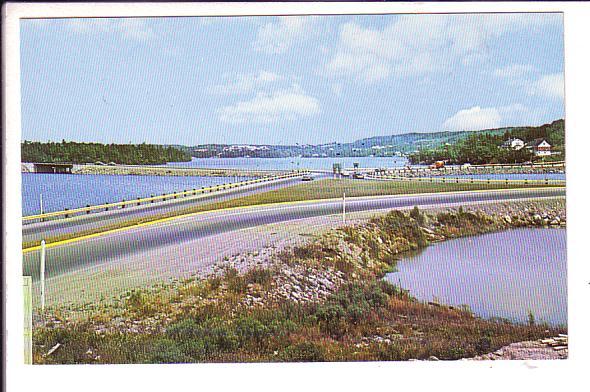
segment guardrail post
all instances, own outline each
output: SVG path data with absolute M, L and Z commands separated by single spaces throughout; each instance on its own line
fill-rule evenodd
M 137 204 L 138 206 L 141 205 L 141 200 L 140 202 L 141 198 L 139 197 L 136 199 L 138 200 Z
M 45 261 L 46 253 L 45 244 L 45 240 L 41 240 L 40 261 L 40 274 L 41 308 L 43 312 L 45 308 Z
M 40 215 L 43 215 L 43 200 L 42 193 L 40 193 Z M 41 218 L 41 222 L 45 221 L 43 220 L 45 219 Z
M 548 180 L 546 177 L 545 181 L 545 185 L 548 185 Z
M 68 218 L 68 214 L 66 214 L 68 213 L 64 214 L 65 218 Z M 70 209 L 66 208 L 65 207 L 64 211 L 68 211 Z
M 346 224 L 346 197 L 344 191 L 343 194 L 343 203 L 342 208 L 343 206 L 342 214 L 343 224 Z
M 86 214 L 89 214 L 90 212 L 90 210 L 88 209 L 86 212 Z M 91 208 L 90 207 L 89 203 L 88 205 L 87 203 L 86 208 Z
M 122 199 L 122 203 L 123 203 L 121 207 L 121 208 L 125 208 L 125 204 L 126 200 L 124 199 Z
M 154 199 L 153 201 L 154 195 L 152 194 L 150 194 L 150 203 L 154 203 Z

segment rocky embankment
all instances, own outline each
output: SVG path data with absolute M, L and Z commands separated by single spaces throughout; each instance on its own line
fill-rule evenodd
M 543 360 L 568 359 L 568 337 L 565 333 L 558 336 L 552 338 L 540 339 L 533 341 L 525 341 L 511 344 L 491 353 L 482 355 L 469 359 L 472 360 Z

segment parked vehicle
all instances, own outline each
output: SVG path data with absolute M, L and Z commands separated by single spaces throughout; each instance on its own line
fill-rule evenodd
M 437 161 L 429 167 L 432 169 L 437 169 L 444 168 L 445 164 L 444 161 Z
M 314 178 L 308 175 L 304 175 L 301 180 L 304 181 L 312 181 L 313 179 Z

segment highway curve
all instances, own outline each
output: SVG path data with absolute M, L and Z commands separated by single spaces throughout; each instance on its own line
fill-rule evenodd
M 83 214 L 63 219 L 56 219 L 43 222 L 35 222 L 23 224 L 22 235 L 24 243 L 37 242 L 41 240 L 66 234 L 83 232 L 130 220 L 138 219 L 156 215 L 170 213 L 183 210 L 187 208 L 209 203 L 218 202 L 262 192 L 266 192 L 285 187 L 301 184 L 301 178 L 297 177 L 250 185 L 219 192 L 201 194 L 197 196 L 181 197 L 151 204 L 134 205 L 132 200 L 127 208 L 121 208 L 87 214 Z M 325 175 L 316 175 L 313 177 L 320 178 L 325 177 Z
M 80 269 L 111 262 L 128 262 L 138 258 L 139 253 L 153 248 L 172 247 L 182 247 L 185 242 L 226 232 L 268 224 L 313 217 L 342 213 L 342 200 L 331 199 L 300 202 L 294 202 L 234 208 L 202 212 L 162 220 L 65 241 L 49 244 L 46 249 L 46 277 L 56 276 Z M 416 206 L 454 206 L 485 201 L 503 201 L 565 196 L 565 188 L 536 188 L 524 189 L 455 192 L 409 195 L 360 197 L 347 199 L 346 204 L 346 212 L 382 210 Z M 32 275 L 34 280 L 38 280 L 40 251 L 37 247 L 23 250 L 23 275 Z

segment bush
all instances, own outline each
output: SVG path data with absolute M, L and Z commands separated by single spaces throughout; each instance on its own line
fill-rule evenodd
M 414 206 L 410 213 L 410 217 L 414 219 L 420 226 L 424 226 L 425 222 L 425 218 L 424 214 L 420 212 L 419 208 L 416 206 Z
M 224 276 L 227 283 L 228 290 L 234 293 L 238 294 L 242 294 L 246 292 L 247 288 L 247 283 L 243 275 L 239 275 L 239 272 L 234 268 L 228 268 Z
M 185 319 L 170 325 L 166 331 L 166 335 L 174 340 L 186 343 L 188 341 L 201 341 L 203 352 L 210 354 L 220 352 L 225 352 L 235 350 L 239 345 L 239 341 L 238 337 L 232 328 L 225 322 L 218 318 L 211 318 L 200 322 L 194 319 Z
M 211 290 L 216 290 L 221 286 L 222 280 L 220 277 L 216 276 L 215 277 L 209 278 L 208 281 L 209 286 Z
M 143 362 L 146 363 L 166 363 L 170 364 L 191 362 L 191 358 L 184 354 L 175 340 L 163 338 L 157 340 L 153 343 L 149 345 L 149 349 Z
M 268 286 L 272 280 L 272 273 L 269 269 L 259 268 L 255 268 L 250 270 L 245 274 L 244 278 L 247 283 L 254 283 L 259 284 L 262 286 Z
M 235 332 L 242 345 L 244 345 L 252 342 L 258 345 L 262 344 L 269 335 L 269 329 L 262 323 L 258 320 L 254 318 L 249 316 L 245 316 L 238 319 L 233 324 Z
M 293 362 L 320 362 L 325 360 L 325 356 L 323 348 L 320 346 L 311 342 L 304 342 L 288 346 L 281 354 L 280 358 L 284 361 Z

